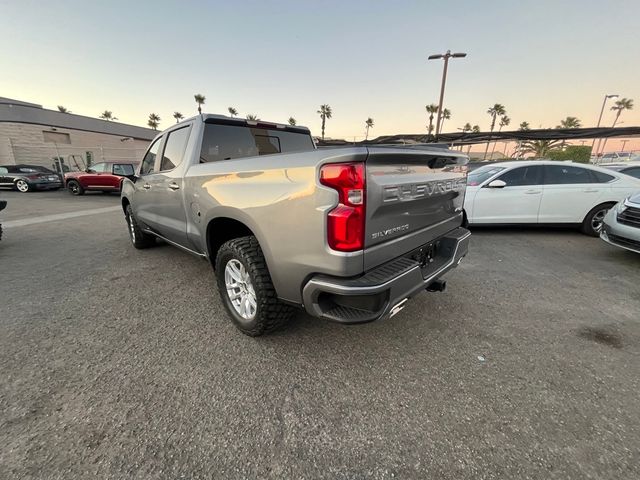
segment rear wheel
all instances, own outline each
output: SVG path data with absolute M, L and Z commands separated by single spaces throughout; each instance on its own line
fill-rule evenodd
M 216 258 L 216 274 L 219 292 L 226 309 L 236 327 L 243 333 L 250 336 L 259 336 L 277 329 L 291 319 L 293 312 L 293 308 L 279 301 L 276 294 L 262 251 L 257 240 L 253 235 L 230 240 L 221 246 Z
M 70 193 L 77 196 L 85 194 L 84 193 L 84 188 L 75 180 L 71 180 L 67 182 L 67 187 Z
M 130 238 L 134 247 L 138 249 L 145 249 L 155 244 L 155 237 L 143 232 L 135 218 L 131 205 L 127 205 L 125 217 L 127 222 Z
M 15 186 L 18 191 L 22 193 L 30 192 L 31 188 L 31 187 L 27 181 L 20 179 L 15 182 Z
M 605 216 L 614 204 L 612 203 L 605 203 L 607 204 L 602 204 L 595 207 L 587 214 L 582 224 L 581 231 L 586 234 L 591 236 L 598 237 L 602 229 Z

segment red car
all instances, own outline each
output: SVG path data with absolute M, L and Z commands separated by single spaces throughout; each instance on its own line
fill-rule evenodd
M 122 182 L 124 178 L 133 178 L 137 164 L 117 162 L 103 162 L 91 166 L 86 171 L 65 173 L 65 184 L 71 194 L 76 195 L 83 195 L 85 191 L 101 191 L 105 193 L 116 192 L 120 192 Z

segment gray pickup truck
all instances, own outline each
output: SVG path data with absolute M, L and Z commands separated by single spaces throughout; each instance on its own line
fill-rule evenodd
M 418 148 L 387 146 L 356 146 L 330 149 L 316 148 L 308 128 L 204 114 L 184 121 L 159 134 L 151 143 L 133 179 L 124 179 L 121 200 L 131 240 L 136 249 L 150 247 L 158 238 L 211 262 L 223 302 L 234 324 L 245 334 L 257 336 L 279 327 L 291 317 L 296 307 L 304 308 L 310 315 L 344 323 L 360 323 L 396 315 L 410 297 L 421 291 L 442 291 L 446 284 L 440 277 L 458 264 L 467 251 L 470 234 L 463 226 L 463 203 L 466 184 L 467 156 L 440 147 Z

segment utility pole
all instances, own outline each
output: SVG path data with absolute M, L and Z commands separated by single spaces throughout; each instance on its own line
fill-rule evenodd
M 444 61 L 440 95 L 439 101 L 438 112 L 436 123 L 436 139 L 440 131 L 440 125 L 443 107 L 443 103 L 449 59 L 452 58 L 462 58 L 466 57 L 467 53 L 453 53 L 453 55 L 449 49 L 445 54 L 436 54 L 428 56 L 428 60 L 443 59 Z
M 609 98 L 617 98 L 620 96 L 616 94 L 606 94 L 604 97 L 602 105 L 597 124 L 596 128 L 599 128 L 601 123 L 602 118 L 606 103 Z M 597 151 L 598 151 L 600 147 L 600 143 L 601 139 L 598 139 L 598 146 L 596 149 L 596 157 L 595 159 L 597 164 Z M 594 147 L 596 142 L 596 138 L 594 138 L 592 145 L 592 154 L 594 154 Z
M 624 152 L 626 144 L 629 140 L 627 139 L 623 140 L 622 141 L 622 145 L 621 152 Z

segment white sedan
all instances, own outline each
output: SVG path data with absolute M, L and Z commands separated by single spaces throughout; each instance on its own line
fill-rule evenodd
M 605 214 L 614 204 L 640 189 L 640 180 L 617 172 L 590 165 L 568 162 L 546 161 L 513 161 L 483 166 L 469 173 L 464 206 L 469 224 L 474 225 L 505 224 L 580 224 L 584 233 L 598 237 Z

